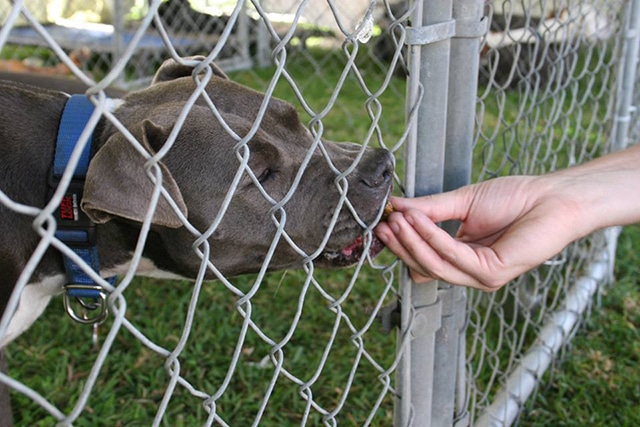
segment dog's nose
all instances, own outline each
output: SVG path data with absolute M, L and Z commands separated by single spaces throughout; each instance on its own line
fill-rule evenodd
M 361 182 L 368 187 L 374 189 L 389 185 L 393 179 L 394 164 L 392 155 L 388 150 L 382 149 L 375 149 L 368 158 L 367 157 L 363 166 L 361 177 Z

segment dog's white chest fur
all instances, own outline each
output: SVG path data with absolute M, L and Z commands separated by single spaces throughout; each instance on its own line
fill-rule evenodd
M 60 274 L 49 277 L 40 282 L 28 284 L 23 290 L 19 302 L 18 307 L 9 324 L 7 331 L 0 339 L 0 349 L 12 341 L 30 327 L 34 322 L 43 312 L 53 295 L 61 294 L 66 277 L 64 274 Z
M 67 279 L 65 274 L 59 274 L 46 278 L 40 282 L 30 283 L 24 288 L 19 301 L 18 307 L 11 320 L 8 328 L 6 332 L 0 339 L 0 349 L 8 344 L 29 328 L 34 322 L 43 312 L 52 297 L 62 293 Z M 137 267 L 137 275 L 162 279 L 181 280 L 189 280 L 189 279 L 172 273 L 161 270 L 149 259 L 142 258 Z M 108 277 L 126 274 L 132 264 L 128 262 L 108 270 L 101 271 L 102 277 Z

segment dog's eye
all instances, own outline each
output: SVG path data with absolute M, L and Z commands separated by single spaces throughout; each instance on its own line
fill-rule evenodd
M 275 172 L 271 169 L 267 168 L 268 169 L 264 169 L 261 174 L 257 176 L 257 180 L 262 184 L 263 184 L 270 179 L 271 179 L 275 176 Z

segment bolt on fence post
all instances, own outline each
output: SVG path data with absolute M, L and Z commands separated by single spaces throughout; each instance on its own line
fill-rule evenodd
M 455 21 L 455 35 L 451 41 L 451 50 L 449 72 L 449 85 L 447 107 L 447 125 L 444 168 L 443 191 L 449 191 L 470 183 L 472 166 L 472 152 L 477 94 L 480 44 L 481 37 L 487 32 L 487 19 L 483 19 L 484 0 L 454 0 L 452 17 Z M 441 283 L 439 290 L 439 298 L 443 303 L 441 327 L 436 334 L 434 386 L 432 426 L 452 426 L 457 419 L 456 425 L 468 425 L 466 402 L 466 378 L 464 369 L 466 358 L 464 331 L 466 316 L 466 292 L 464 288 Z M 443 224 L 443 228 L 451 234 L 455 234 L 459 224 L 451 222 Z
M 620 67 L 619 81 L 616 100 L 617 101 L 611 140 L 611 148 L 613 152 L 624 148 L 628 145 L 629 132 L 632 114 L 637 107 L 632 105 L 634 93 L 636 75 L 638 66 L 640 43 L 640 0 L 633 0 L 627 5 L 626 24 L 623 32 L 622 63 Z
M 440 0 L 416 0 L 411 27 L 407 29 L 407 43 L 410 47 L 408 95 L 409 109 L 418 102 L 417 119 L 412 124 L 406 155 L 406 174 L 405 187 L 407 196 L 419 196 L 441 192 L 443 188 L 450 40 L 455 26 L 452 20 L 452 2 Z M 401 284 L 402 311 L 400 337 L 410 341 L 406 343 L 398 371 L 398 388 L 400 396 L 396 409 L 396 426 L 408 425 L 426 427 L 431 425 L 432 412 L 435 332 L 439 328 L 442 304 L 438 297 L 438 283 L 415 284 L 404 273 Z

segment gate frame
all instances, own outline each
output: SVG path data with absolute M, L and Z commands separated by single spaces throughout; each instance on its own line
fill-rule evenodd
M 406 42 L 409 47 L 409 80 L 407 88 L 408 116 L 414 105 L 418 110 L 418 119 L 412 123 L 406 148 L 405 194 L 409 197 L 417 197 L 454 189 L 470 183 L 480 41 L 487 30 L 487 20 L 483 18 L 483 0 L 418 1 L 413 4 L 412 27 L 408 28 Z M 407 272 L 403 270 L 400 283 L 401 307 L 401 325 L 398 340 L 408 339 L 403 347 L 397 375 L 396 425 L 443 426 L 453 425 L 455 416 L 457 425 L 466 425 L 468 419 L 465 397 L 456 399 L 456 394 L 463 396 L 466 392 L 464 369 L 465 360 L 464 327 L 466 316 L 466 290 L 441 282 L 418 284 L 411 282 Z M 455 233 L 457 223 L 443 225 L 448 232 Z

